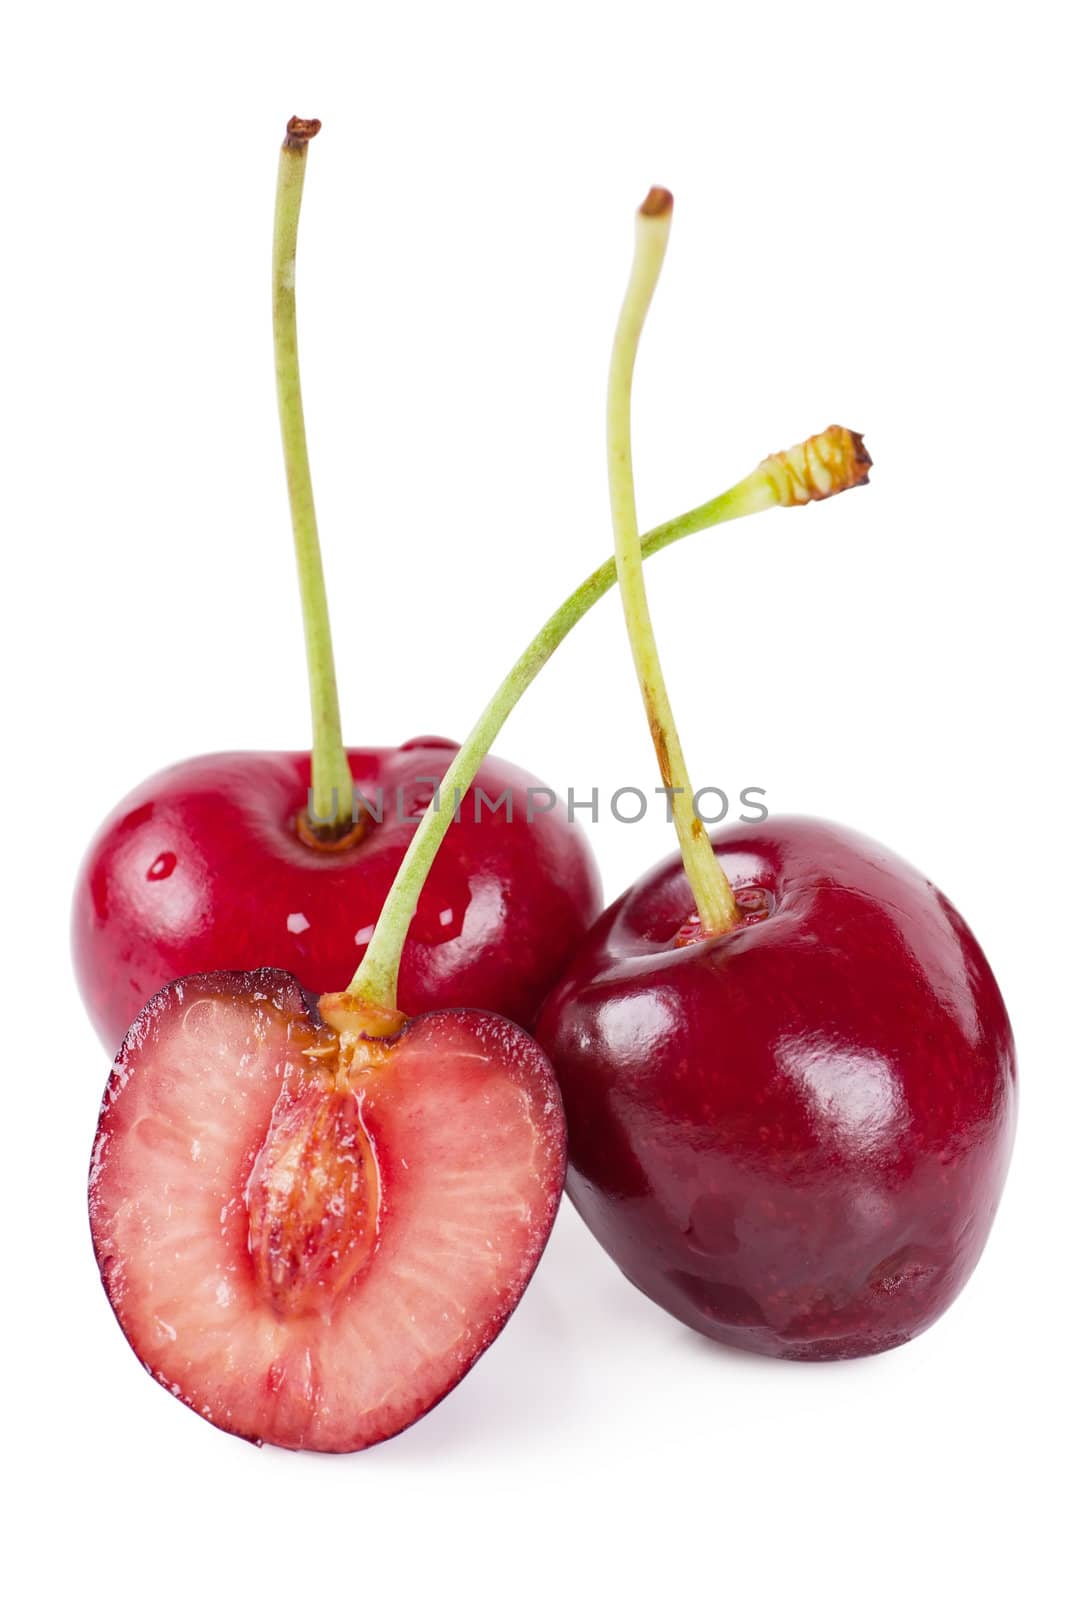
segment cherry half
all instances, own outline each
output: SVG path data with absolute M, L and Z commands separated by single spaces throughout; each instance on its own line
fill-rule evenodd
M 603 914 L 543 1012 L 538 1034 L 557 1069 L 568 1119 L 573 1200 L 594 1233 L 633 1283 L 682 1322 L 724 1343 L 770 1355 L 816 1360 L 874 1354 L 914 1337 L 943 1312 L 966 1282 L 984 1246 L 1004 1183 L 1015 1119 L 1015 1056 L 1008 1014 L 988 964 L 963 919 L 928 879 L 880 846 L 829 823 L 784 818 L 719 833 L 714 850 L 698 817 L 659 663 L 636 546 L 629 426 L 630 393 L 637 342 L 666 248 L 672 199 L 654 190 L 638 214 L 634 268 L 616 335 L 609 392 L 609 457 L 620 588 L 664 786 L 672 789 L 681 856 L 653 871 Z M 801 481 L 812 465 L 793 462 Z
M 515 1307 L 541 1255 L 559 1203 L 565 1168 L 565 1132 L 558 1091 L 544 1052 L 513 1023 L 476 1011 L 445 1011 L 405 1021 L 333 994 L 315 1006 L 289 973 L 213 973 L 168 985 L 145 1006 L 125 1042 L 108 1085 L 95 1142 L 89 1189 L 91 1231 L 105 1289 L 132 1349 L 153 1378 L 218 1428 L 259 1443 L 328 1452 L 356 1451 L 400 1432 L 443 1398 L 496 1336 Z

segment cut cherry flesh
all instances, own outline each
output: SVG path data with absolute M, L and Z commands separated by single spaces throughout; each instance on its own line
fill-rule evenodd
M 990 967 L 961 916 L 926 878 L 879 845 L 831 824 L 789 817 L 717 833 L 714 848 L 742 904 L 742 924 L 716 939 L 692 937 L 690 892 L 677 857 L 648 874 L 603 914 L 544 1010 L 538 1033 L 559 1076 L 568 1120 L 572 1200 L 631 1282 L 689 1326 L 726 1343 L 777 1356 L 819 1360 L 873 1353 L 901 1343 L 927 1327 L 953 1301 L 981 1254 L 1002 1189 L 1015 1118 L 1015 1058 L 1009 1021 Z
M 73 908 L 73 952 L 79 985 L 94 1025 L 112 1054 L 141 1006 L 165 983 L 189 973 L 274 966 L 293 972 L 312 994 L 342 989 L 361 956 L 422 810 L 432 801 L 432 782 L 443 780 L 456 746 L 430 737 L 397 748 L 348 752 L 355 785 L 383 819 L 366 821 L 359 837 L 347 848 L 319 848 L 300 837 L 299 820 L 308 798 L 309 757 L 298 753 L 240 753 L 198 757 L 151 778 L 117 807 L 95 837 L 79 874 Z M 543 1000 L 602 905 L 596 865 L 581 832 L 560 809 L 537 814 L 547 803 L 538 783 L 531 775 L 491 757 L 474 782 L 493 803 L 512 790 L 512 820 L 504 806 L 494 812 L 469 793 L 438 854 L 419 903 L 399 972 L 399 1005 L 410 1015 L 457 1005 L 485 1008 L 530 1027 Z
M 519 1300 L 544 1248 L 559 1202 L 565 1170 L 565 1132 L 558 1090 L 543 1051 L 515 1025 L 484 1013 L 453 1011 L 421 1016 L 387 1039 L 361 1041 L 351 1054 L 317 1018 L 291 975 L 265 970 L 247 974 L 216 973 L 170 984 L 144 1008 L 124 1043 L 104 1097 L 90 1177 L 90 1217 L 97 1258 L 111 1303 L 134 1352 L 163 1386 L 218 1427 L 258 1442 L 323 1451 L 356 1451 L 401 1431 L 443 1398 L 493 1340 Z

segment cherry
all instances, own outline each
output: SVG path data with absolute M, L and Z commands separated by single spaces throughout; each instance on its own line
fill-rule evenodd
M 273 322 L 279 409 L 305 629 L 313 731 L 312 753 L 224 753 L 187 760 L 151 778 L 120 802 L 92 839 L 74 894 L 72 940 L 76 974 L 92 1021 L 112 1055 L 140 1007 L 163 983 L 191 972 L 270 965 L 292 970 L 312 993 L 339 988 L 368 939 L 417 820 L 458 746 L 445 739 L 414 740 L 396 749 L 346 749 L 343 744 L 327 604 L 304 425 L 296 332 L 295 273 L 298 223 L 309 142 L 320 129 L 317 120 L 291 119 L 279 163 L 273 259 Z M 479 776 L 477 793 L 448 838 L 416 923 L 402 978 L 402 1001 L 411 1010 L 458 1003 L 487 1007 L 527 1023 L 602 903 L 597 867 L 581 832 L 560 809 L 544 815 L 546 790 L 539 778 L 493 761 Z M 487 808 L 510 790 L 514 799 L 498 814 Z
M 986 1241 L 1004 1180 L 1015 1120 L 1015 1066 L 1011 1029 L 996 982 L 970 929 L 927 878 L 881 847 L 844 828 L 811 819 L 778 819 L 716 832 L 715 852 L 737 897 L 756 889 L 766 899 L 766 914 L 715 937 L 680 942 L 693 899 L 678 857 L 651 871 L 603 914 L 546 1007 L 538 1032 L 561 1083 L 568 1123 L 571 1199 L 595 1235 L 634 1284 L 684 1323 L 725 1343 L 772 1355 L 816 1360 L 873 1353 L 911 1339 L 939 1316 L 966 1282 Z
M 117 807 L 92 843 L 76 884 L 73 917 L 73 951 L 77 977 L 93 1023 L 112 1054 L 137 1011 L 164 983 L 188 973 L 269 966 L 291 970 L 313 994 L 342 988 L 367 942 L 421 812 L 431 801 L 457 747 L 450 741 L 429 738 L 391 749 L 348 751 L 353 779 L 376 813 L 363 813 L 348 840 L 319 842 L 301 826 L 310 785 L 307 753 L 230 753 L 187 760 L 143 784 Z M 542 998 L 600 908 L 598 874 L 581 831 L 568 823 L 563 808 L 543 814 L 525 800 L 540 780 L 493 758 L 482 766 L 476 783 L 487 799 L 476 817 L 471 796 L 450 828 L 417 912 L 400 977 L 400 1004 L 409 1012 L 459 1004 L 485 1007 L 530 1026 Z M 489 807 L 512 791 L 512 818 Z M 445 790 L 438 803 L 452 805 Z
M 636 546 L 628 403 L 637 341 L 666 246 L 672 200 L 654 190 L 638 215 L 634 268 L 617 332 L 609 391 L 609 457 L 620 589 L 664 784 L 673 787 L 681 856 L 650 873 L 602 915 L 544 1010 L 538 1033 L 557 1070 L 568 1118 L 572 1193 L 577 1209 L 629 1279 L 675 1317 L 717 1340 L 769 1355 L 815 1360 L 873 1354 L 912 1338 L 942 1313 L 965 1283 L 984 1246 L 1003 1186 L 1015 1123 L 1015 1061 L 1011 1029 L 996 982 L 970 929 L 932 882 L 881 847 L 835 825 L 792 818 L 717 833 L 715 851 L 698 820 L 655 646 Z
M 170 984 L 148 1003 L 127 1037 L 109 1083 L 96 1137 L 89 1188 L 92 1235 L 105 1289 L 132 1349 L 156 1381 L 217 1427 L 259 1443 L 329 1452 L 360 1450 L 406 1428 L 452 1389 L 505 1324 L 538 1262 L 558 1207 L 565 1167 L 565 1132 L 557 1088 L 544 1053 L 516 1025 L 480 1012 L 446 1011 L 408 1021 L 335 994 L 313 1005 L 290 974 L 268 970 L 210 974 Z

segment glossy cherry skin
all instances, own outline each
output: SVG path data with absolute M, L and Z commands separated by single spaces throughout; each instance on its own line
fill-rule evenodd
M 884 848 L 838 825 L 788 817 L 725 830 L 715 838 L 716 852 L 733 886 L 752 907 L 748 921 L 720 938 L 685 942 L 693 903 L 678 857 L 650 872 L 601 916 L 543 1011 L 538 1032 L 560 1079 L 569 1128 L 571 1198 L 591 1229 L 632 1283 L 682 1322 L 721 1342 L 773 1356 L 818 1360 L 874 1354 L 913 1338 L 940 1316 L 966 1282 L 985 1244 L 1005 1179 L 1015 1121 L 1016 1071 L 1011 1029 L 1000 992 L 981 950 L 957 911 L 926 878 Z
M 296 823 L 308 797 L 309 759 L 306 753 L 227 753 L 189 759 L 147 780 L 115 808 L 90 845 L 75 889 L 72 936 L 75 972 L 91 1019 L 112 1054 L 145 1001 L 170 980 L 200 972 L 274 967 L 293 972 L 307 991 L 318 993 L 343 989 L 353 974 L 415 827 L 457 748 L 451 741 L 426 737 L 398 747 L 349 751 L 354 784 L 383 820 L 369 818 L 362 839 L 345 851 L 320 850 L 302 841 Z M 476 821 L 473 788 L 445 838 L 419 902 L 399 974 L 399 1005 L 408 1015 L 455 1006 L 489 1009 L 527 1027 L 602 905 L 598 872 L 582 831 L 542 797 L 526 800 L 539 779 L 492 758 L 481 767 L 476 783 L 491 802 L 512 789 L 512 819 L 482 803 Z

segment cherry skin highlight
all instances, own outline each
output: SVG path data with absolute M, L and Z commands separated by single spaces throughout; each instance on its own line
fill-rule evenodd
M 352 1002 L 348 995 L 322 996 L 321 1014 L 290 973 L 265 971 L 203 975 L 169 984 L 146 1005 L 128 1034 L 108 1083 L 94 1145 L 89 1187 L 91 1233 L 106 1292 L 133 1351 L 160 1384 L 215 1426 L 258 1443 L 327 1452 L 358 1451 L 404 1430 L 445 1396 L 497 1336 L 521 1297 L 547 1241 L 561 1196 L 566 1164 L 565 1131 L 558 1089 L 544 1052 L 514 1023 L 474 1010 L 442 1011 L 407 1020 L 390 1013 L 386 1034 L 346 1033 L 322 1019 Z
M 309 758 L 306 753 L 236 753 L 205 756 L 182 762 L 147 780 L 115 809 L 92 841 L 75 886 L 72 935 L 75 968 L 84 1003 L 111 1055 L 140 1009 L 165 983 L 191 973 L 272 966 L 291 971 L 312 994 L 342 989 L 358 963 L 422 810 L 432 801 L 432 782 L 442 780 L 457 746 L 449 741 L 427 737 L 393 748 L 348 751 L 354 783 L 383 820 L 365 814 L 355 840 L 338 848 L 316 846 L 299 824 L 308 796 Z M 582 833 L 559 809 L 542 813 L 545 790 L 526 801 L 539 780 L 493 757 L 482 764 L 476 783 L 493 802 L 512 790 L 512 816 L 483 804 L 475 821 L 475 794 L 467 794 L 423 891 L 399 971 L 399 1005 L 408 1015 L 456 1005 L 484 1008 L 528 1026 L 602 904 L 598 872 Z
M 1011 1029 L 998 987 L 974 936 L 949 902 L 925 877 L 873 841 L 830 823 L 789 817 L 717 832 L 714 848 L 738 900 L 741 923 L 716 939 L 693 937 L 691 895 L 678 857 L 653 870 L 603 913 L 545 1007 L 538 1032 L 560 1080 L 568 1122 L 571 1167 L 567 1190 L 592 1231 L 633 1284 L 683 1323 L 723 1343 L 778 1357 L 819 1360 L 875 1354 L 915 1337 L 941 1315 L 965 1284 L 985 1244 L 1004 1183 L 1015 1121 L 1016 1069 Z

